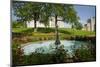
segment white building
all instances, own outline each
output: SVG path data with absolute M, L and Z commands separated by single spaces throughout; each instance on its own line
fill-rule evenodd
M 96 21 L 95 22 L 95 17 L 90 17 L 92 18 L 88 19 L 86 24 L 84 25 L 83 30 L 90 31 L 95 31 Z
M 87 30 L 90 31 L 91 31 L 91 19 L 88 19 L 87 22 Z
M 55 18 L 54 17 L 50 17 L 49 22 L 49 27 L 55 27 Z M 33 20 L 29 22 L 27 22 L 27 27 L 29 28 L 33 28 L 34 26 L 34 20 Z M 59 27 L 60 28 L 64 28 L 65 26 L 63 25 L 65 25 L 64 21 L 59 21 L 57 22 Z M 37 27 L 45 27 L 45 25 L 39 22 L 39 21 L 35 22 L 37 23 Z M 59 17 L 56 19 L 60 20 L 63 18 Z
M 91 20 L 91 31 L 95 31 L 96 26 L 96 22 L 95 17 L 92 17 Z

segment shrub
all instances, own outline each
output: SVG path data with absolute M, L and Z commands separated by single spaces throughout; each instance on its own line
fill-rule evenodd
M 91 46 L 92 45 L 87 45 L 87 47 L 86 48 L 82 46 L 80 47 L 82 48 L 75 49 L 73 53 L 74 53 L 73 60 L 74 58 L 74 62 L 82 62 L 91 61 L 95 61 L 96 59 L 96 51 L 93 45 Z M 93 48 L 92 49 L 92 47 L 93 47 Z
M 23 65 L 24 63 L 23 59 L 24 55 L 23 51 L 19 45 L 16 45 L 16 47 L 15 45 L 13 49 L 12 47 L 12 62 L 13 66 L 19 65 Z

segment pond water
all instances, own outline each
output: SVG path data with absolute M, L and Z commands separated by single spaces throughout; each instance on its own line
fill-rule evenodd
M 24 50 L 24 54 L 27 55 L 31 54 L 32 52 L 45 53 L 52 53 L 53 52 L 55 47 L 54 42 L 56 41 L 52 40 L 49 41 L 46 41 L 36 42 L 24 44 L 27 45 L 22 48 Z M 74 46 L 74 48 L 79 48 L 83 45 L 85 47 L 87 46 L 85 45 L 91 44 L 93 43 L 81 41 L 69 40 L 61 40 L 61 42 L 60 46 L 63 45 L 64 49 L 69 53 L 71 54 Z

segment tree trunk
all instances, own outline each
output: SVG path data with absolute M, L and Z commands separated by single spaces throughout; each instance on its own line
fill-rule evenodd
M 56 38 L 55 36 L 56 41 L 55 39 L 55 44 L 57 47 L 60 43 L 58 31 L 58 27 L 57 20 L 57 16 L 55 16 L 55 32 Z
M 37 23 L 36 25 L 36 20 L 34 20 L 34 32 L 37 32 L 37 26 L 36 28 Z
M 90 22 L 90 31 L 92 31 L 92 22 Z
M 24 28 L 28 27 L 26 26 L 26 22 L 24 22 Z
M 37 27 L 36 24 L 37 26 L 36 21 L 37 21 L 36 18 L 36 12 L 34 15 L 34 32 L 37 32 Z

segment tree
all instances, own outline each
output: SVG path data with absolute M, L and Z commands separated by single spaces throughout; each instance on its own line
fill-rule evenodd
M 13 8 L 16 16 L 17 16 L 19 21 L 25 22 L 25 26 L 27 21 L 28 22 L 34 20 L 34 32 L 38 31 L 37 30 L 37 24 L 36 24 L 38 20 L 39 22 L 41 11 L 42 9 L 43 11 L 42 7 L 43 9 L 43 4 L 39 3 L 27 2 L 20 2 L 16 1 L 13 3 L 14 7 Z M 46 25 L 48 24 L 46 23 L 45 23 Z M 47 21 L 47 20 L 46 19 L 46 21 Z
M 66 21 L 64 22 L 69 23 L 74 23 L 78 22 L 79 17 L 77 16 L 77 12 L 75 10 L 73 5 L 67 5 L 63 4 L 65 5 L 61 4 L 48 4 L 47 8 L 48 7 L 47 11 L 48 10 L 47 14 L 48 13 L 50 16 L 54 16 L 55 18 L 55 32 L 56 38 L 55 45 L 59 45 L 60 43 L 58 31 L 58 21 Z M 60 20 L 58 18 L 58 17 L 62 17 L 62 19 Z M 49 13 L 50 13 L 51 14 L 49 14 Z
M 28 13 L 29 11 L 31 16 L 29 17 L 33 19 L 31 20 L 34 20 L 34 32 L 37 32 L 37 22 L 39 19 L 39 17 L 41 9 L 42 8 L 41 3 L 32 3 L 30 2 L 25 5 L 26 7 L 27 9 L 28 7 Z
M 12 10 L 14 13 L 14 14 L 17 18 L 16 17 L 17 20 L 15 21 L 19 22 L 23 22 L 24 23 L 24 27 L 26 27 L 26 22 L 30 20 L 29 17 L 30 14 L 27 12 L 28 10 L 29 9 L 24 7 L 25 3 L 25 2 L 14 1 L 13 3 L 13 7 Z
M 76 29 L 81 30 L 83 27 L 83 25 L 79 22 L 75 23 L 73 23 L 72 26 L 73 29 Z
M 58 31 L 58 21 L 66 21 L 64 22 L 69 23 L 77 23 L 79 18 L 77 15 L 77 12 L 75 10 L 73 5 L 58 4 L 44 3 L 33 3 L 27 2 L 29 3 L 22 3 L 16 6 L 21 6 L 16 8 L 18 8 L 18 10 L 16 10 L 16 15 L 20 17 L 25 21 L 35 20 L 34 21 L 34 32 L 36 32 L 36 21 L 38 20 L 46 26 L 47 26 L 49 22 L 48 23 L 49 17 L 52 17 L 52 15 L 55 19 L 55 33 L 56 37 L 55 40 L 56 38 L 55 45 L 59 45 L 60 43 Z M 58 18 L 58 17 L 62 17 L 62 19 L 60 20 Z
M 19 28 L 24 27 L 23 23 L 21 22 L 12 21 L 12 27 L 15 28 Z
M 77 23 L 76 25 L 75 23 L 75 28 L 79 30 L 81 30 L 83 27 L 81 23 Z
M 45 5 L 47 6 L 44 8 L 46 8 L 45 12 L 47 17 L 52 17 L 52 15 L 55 19 L 55 31 L 56 35 L 55 33 L 56 37 L 56 41 L 55 42 L 56 46 L 60 44 L 59 36 L 58 31 L 58 26 L 57 22 L 59 21 L 58 18 L 58 16 L 62 16 L 62 13 L 65 11 L 62 10 L 63 8 L 61 4 L 52 4 L 50 3 Z

